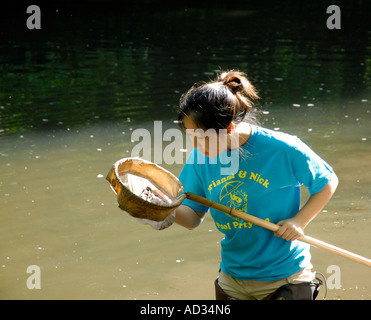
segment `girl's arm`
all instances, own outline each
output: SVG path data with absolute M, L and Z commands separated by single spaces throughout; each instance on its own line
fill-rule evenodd
M 338 180 L 337 175 L 333 174 L 332 179 L 328 183 L 321 191 L 317 193 L 312 195 L 307 202 L 294 218 L 284 220 L 276 223 L 281 226 L 279 230 L 275 232 L 275 235 L 281 237 L 286 240 L 293 241 L 297 239 L 304 234 L 303 230 L 319 213 L 327 203 L 330 199 L 334 193 L 336 189 L 338 184 Z
M 176 209 L 176 213 L 174 222 L 190 230 L 191 230 L 195 228 L 200 225 L 200 224 L 204 218 L 205 214 L 203 213 L 196 212 L 191 208 L 189 206 L 181 205 Z

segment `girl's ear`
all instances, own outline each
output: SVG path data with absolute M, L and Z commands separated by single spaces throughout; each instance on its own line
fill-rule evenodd
M 233 133 L 233 132 L 235 129 L 235 125 L 233 121 L 228 125 L 229 126 L 225 129 L 227 129 L 227 133 L 229 134 Z

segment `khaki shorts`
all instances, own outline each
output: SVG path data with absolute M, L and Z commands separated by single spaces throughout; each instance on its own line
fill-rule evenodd
M 280 287 L 286 284 L 291 283 L 312 282 L 315 278 L 315 273 L 312 272 L 311 269 L 303 269 L 298 272 L 287 278 L 279 280 L 273 281 L 239 280 L 235 279 L 222 271 L 220 271 L 218 281 L 219 285 L 227 295 L 239 300 L 260 300 L 266 297 L 276 291 Z

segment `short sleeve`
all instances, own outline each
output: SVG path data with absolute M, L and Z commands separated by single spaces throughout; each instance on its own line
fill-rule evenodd
M 195 161 L 187 161 L 182 170 L 179 177 L 180 182 L 184 185 L 184 192 L 188 192 L 193 193 L 199 196 L 205 197 L 204 186 L 198 170 L 197 171 L 198 166 Z M 202 205 L 187 199 L 185 199 L 182 204 L 191 207 L 194 211 L 204 213 L 208 212 L 208 207 Z M 195 157 L 195 150 L 193 150 L 188 158 Z
M 310 195 L 317 193 L 323 189 L 331 179 L 331 178 L 334 173 L 332 168 L 310 148 L 304 143 L 300 139 L 296 138 L 296 143 L 294 147 L 290 152 L 293 171 L 295 176 L 300 183 L 305 185 L 308 189 Z

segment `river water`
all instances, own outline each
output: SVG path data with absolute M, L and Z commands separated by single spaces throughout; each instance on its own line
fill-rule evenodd
M 214 299 L 213 281 L 217 278 L 222 234 L 218 232 L 210 216 L 197 229 L 190 231 L 176 225 L 159 232 L 138 223 L 121 211 L 105 177 L 115 160 L 130 156 L 136 143 L 132 135 L 138 129 L 147 129 L 152 135 L 156 121 L 161 121 L 162 132 L 176 127 L 174 109 L 182 93 L 195 82 L 213 78 L 220 69 L 239 69 L 247 73 L 260 92 L 261 126 L 297 135 L 333 166 L 340 180 L 336 194 L 320 215 L 307 227 L 306 234 L 371 259 L 370 237 L 371 211 L 371 40 L 370 16 L 361 0 L 357 8 L 344 4 L 342 30 L 327 30 L 326 4 L 300 7 L 284 0 L 282 7 L 266 7 L 253 1 L 237 9 L 209 4 L 209 6 L 176 4 L 167 8 L 156 7 L 156 1 L 145 1 L 115 10 L 115 5 L 110 2 L 106 9 L 99 11 L 98 2 L 89 10 L 74 6 L 42 8 L 42 30 L 26 30 L 24 16 L 1 28 L 0 123 L 0 299 Z M 313 247 L 312 252 L 314 268 L 328 278 L 327 299 L 371 299 L 371 280 L 368 267 Z M 40 289 L 29 289 L 27 268 L 32 265 L 40 266 Z M 162 158 L 162 166 L 178 176 L 183 164 L 170 164 Z M 151 141 L 151 154 L 168 144 Z M 186 148 L 186 137 L 179 149 Z M 303 202 L 308 196 L 303 189 Z

